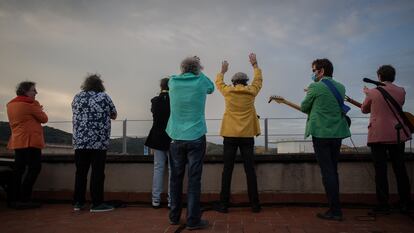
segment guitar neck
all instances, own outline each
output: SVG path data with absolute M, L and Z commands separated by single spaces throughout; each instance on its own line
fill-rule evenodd
M 346 100 L 348 102 L 359 108 L 361 108 L 362 104 L 359 102 L 351 98 L 347 97 Z
M 300 106 L 296 104 L 286 100 L 284 100 L 283 103 L 301 112 L 302 112 Z

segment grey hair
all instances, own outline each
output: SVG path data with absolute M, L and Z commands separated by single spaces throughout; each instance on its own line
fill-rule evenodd
M 249 78 L 245 73 L 241 72 L 236 72 L 238 73 L 235 73 L 231 79 L 232 82 L 241 81 L 248 81 L 249 79 Z
M 201 71 L 203 67 L 201 66 L 199 58 L 194 56 L 195 57 L 188 57 L 184 59 L 181 63 L 181 70 L 182 74 L 187 73 L 192 73 L 196 75 L 200 74 Z

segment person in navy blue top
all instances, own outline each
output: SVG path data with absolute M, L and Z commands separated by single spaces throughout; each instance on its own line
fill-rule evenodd
M 89 167 L 92 167 L 90 185 L 90 189 L 92 204 L 90 212 L 101 212 L 113 210 L 112 206 L 103 203 L 104 181 L 105 174 L 104 174 L 106 155 L 109 143 L 111 128 L 111 119 L 116 119 L 117 115 L 116 109 L 110 97 L 105 92 L 103 82 L 98 74 L 92 74 L 87 77 L 81 87 L 82 91 L 75 96 L 72 103 L 73 119 L 73 145 L 75 152 L 76 174 L 74 196 L 74 210 L 79 211 L 84 208 L 87 182 L 87 178 Z

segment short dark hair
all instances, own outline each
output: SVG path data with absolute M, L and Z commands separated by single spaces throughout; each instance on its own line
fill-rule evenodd
M 28 92 L 29 91 L 31 87 L 36 85 L 36 83 L 31 81 L 24 81 L 20 83 L 19 83 L 16 88 L 16 95 L 21 96 L 26 96 L 26 92 Z
M 377 74 L 380 79 L 380 81 L 388 81 L 393 82 L 395 79 L 396 72 L 394 67 L 390 65 L 383 65 L 379 67 L 377 71 Z
M 105 92 L 105 87 L 103 86 L 103 82 L 101 79 L 99 74 L 91 74 L 87 76 L 85 80 L 81 86 L 81 89 L 84 91 Z
M 168 83 L 169 82 L 169 78 L 167 77 L 160 80 L 160 86 L 161 90 L 169 90 Z
M 332 77 L 334 68 L 333 67 L 333 66 L 329 59 L 325 58 L 321 59 L 317 59 L 312 62 L 312 66 L 315 66 L 317 70 L 324 69 L 324 76 L 331 77 Z

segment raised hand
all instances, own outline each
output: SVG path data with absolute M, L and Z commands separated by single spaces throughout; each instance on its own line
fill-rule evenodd
M 257 66 L 257 62 L 256 55 L 255 53 L 250 53 L 249 56 L 249 60 L 252 66 Z
M 367 96 L 369 89 L 370 88 L 368 88 L 365 86 L 364 86 L 363 91 Z
M 228 69 L 229 63 L 225 60 L 222 62 L 221 73 L 224 74 L 228 71 Z

